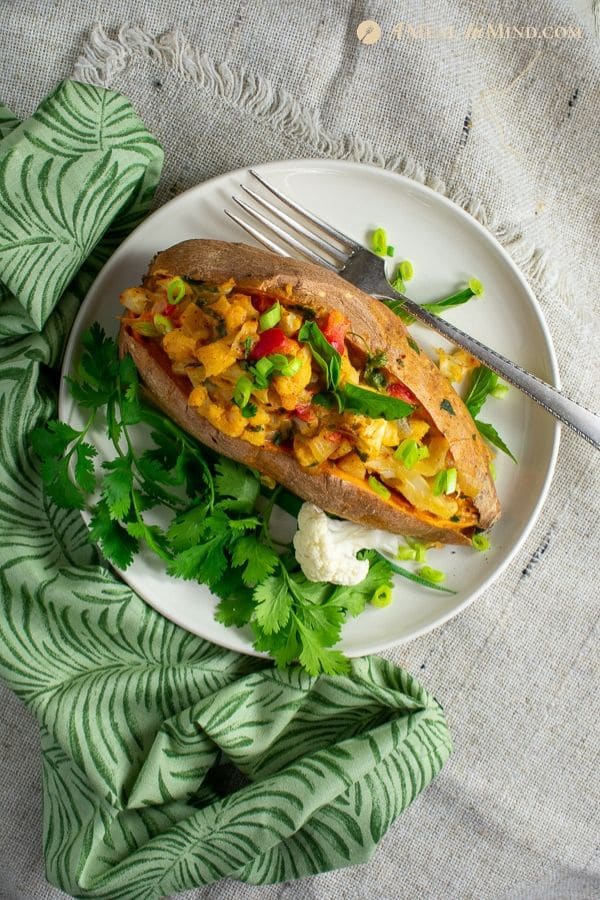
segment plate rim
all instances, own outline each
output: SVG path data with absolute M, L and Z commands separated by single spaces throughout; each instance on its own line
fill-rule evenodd
M 58 417 L 63 419 L 66 406 L 70 400 L 64 375 L 69 374 L 76 349 L 75 336 L 81 330 L 80 323 L 87 313 L 88 301 L 99 280 L 126 252 L 140 230 L 168 208 L 179 203 L 190 195 L 221 180 L 248 177 L 251 168 L 267 175 L 269 170 L 318 168 L 325 169 L 330 166 L 362 172 L 366 170 L 377 176 L 401 182 L 405 187 L 430 197 L 456 214 L 497 252 L 516 277 L 527 295 L 531 310 L 535 316 L 545 346 L 547 363 L 551 373 L 550 383 L 560 390 L 560 375 L 553 339 L 539 302 L 521 269 L 495 235 L 465 209 L 446 195 L 401 173 L 373 165 L 354 161 L 316 157 L 284 159 L 246 166 L 218 174 L 190 187 L 154 210 L 140 222 L 121 243 L 102 267 L 90 285 L 71 325 L 61 364 L 57 411 Z M 416 627 L 407 635 L 377 642 L 376 646 L 366 648 L 342 649 L 347 658 L 357 658 L 403 645 L 433 632 L 464 611 L 501 577 L 525 543 L 537 521 L 548 494 L 556 466 L 561 436 L 561 424 L 555 419 L 546 474 L 537 499 L 519 538 L 510 548 L 504 560 L 459 604 L 437 618 L 435 622 Z M 168 615 L 156 607 L 145 591 L 133 586 L 124 572 L 107 562 L 107 564 L 130 589 L 161 615 L 180 627 L 202 639 L 231 651 L 261 658 L 270 658 L 268 654 L 257 651 L 251 646 L 242 650 L 237 642 L 228 640 L 228 634 L 242 631 L 234 628 L 223 628 L 225 636 L 216 640 L 190 628 L 176 612 Z M 90 527 L 82 511 L 85 528 Z

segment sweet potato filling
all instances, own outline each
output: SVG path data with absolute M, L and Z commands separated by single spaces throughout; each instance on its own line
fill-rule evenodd
M 232 279 L 218 286 L 157 272 L 145 278 L 142 286 L 124 290 L 120 299 L 126 310 L 122 320 L 137 340 L 160 343 L 174 373 L 190 380 L 189 405 L 223 433 L 261 447 L 288 452 L 305 471 L 317 471 L 334 466 L 339 477 L 363 484 L 386 500 L 414 508 L 459 530 L 478 522 L 472 501 L 461 493 L 460 474 L 455 471 L 447 442 L 411 391 L 386 368 L 386 353 L 370 350 L 364 338 L 351 332 L 349 322 L 340 312 L 317 311 L 277 298 L 238 289 Z M 347 394 L 353 401 L 342 401 Z

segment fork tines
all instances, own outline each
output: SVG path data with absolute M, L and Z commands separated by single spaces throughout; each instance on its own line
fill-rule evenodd
M 233 194 L 232 198 L 254 222 L 266 229 L 294 250 L 316 263 L 338 271 L 345 265 L 349 258 L 360 246 L 328 223 L 309 211 L 276 188 L 268 182 L 254 170 L 248 171 L 260 184 L 286 207 L 301 216 L 341 246 L 337 246 L 304 225 L 270 200 L 245 185 L 240 184 L 240 188 L 254 201 L 253 205 Z M 258 241 L 274 252 L 284 256 L 290 255 L 289 251 L 267 234 L 262 229 L 225 209 L 226 214 L 241 227 Z

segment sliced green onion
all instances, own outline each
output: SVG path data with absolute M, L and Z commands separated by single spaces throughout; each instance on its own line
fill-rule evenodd
M 267 357 L 273 368 L 279 371 L 288 364 L 289 360 L 285 355 L 281 354 L 272 354 Z
M 426 560 L 427 544 L 418 541 L 407 536 L 406 540 L 410 548 L 415 552 L 414 560 L 419 563 L 424 563 Z
M 403 260 L 400 264 L 398 269 L 400 277 L 404 282 L 410 281 L 414 276 L 414 268 L 412 262 L 409 260 Z
M 160 333 L 154 323 L 149 321 L 135 321 L 131 323 L 131 328 L 137 333 L 147 337 L 157 337 Z
M 170 319 L 166 316 L 159 314 L 155 314 L 153 317 L 153 321 L 156 328 L 160 334 L 165 334 L 173 330 L 173 325 Z
M 382 256 L 386 255 L 388 245 L 386 232 L 384 228 L 378 228 L 373 231 L 371 238 L 371 245 L 372 251 L 378 255 Z
M 281 308 L 280 303 L 277 301 L 259 317 L 259 327 L 260 331 L 265 331 L 277 325 L 281 318 Z
M 244 358 L 247 359 L 251 350 L 253 342 L 252 337 L 249 336 L 245 338 L 244 345 Z
M 242 409 L 248 404 L 253 388 L 253 384 L 247 376 L 241 376 L 236 382 L 234 390 L 233 399 L 235 404 Z
M 393 288 L 400 294 L 404 294 L 406 289 L 405 285 L 400 273 L 400 267 L 398 267 L 395 274 L 390 282 Z M 401 309 L 400 305 L 392 308 L 391 304 L 398 301 L 389 301 L 385 304 L 391 307 L 397 315 L 404 320 L 411 322 L 415 319 Z
M 419 460 L 429 457 L 429 451 L 427 447 L 420 444 L 413 439 L 405 439 L 399 445 L 393 454 L 394 458 L 402 462 L 406 469 L 411 469 Z
M 374 593 L 371 598 L 370 603 L 377 608 L 383 608 L 389 606 L 392 600 L 392 587 L 389 585 L 381 585 Z
M 484 287 L 482 283 L 479 279 L 475 278 L 471 278 L 468 282 L 468 286 L 474 296 L 482 296 L 484 292 Z
M 491 396 L 497 399 L 501 399 L 507 394 L 509 390 L 509 386 L 500 382 L 491 390 Z
M 288 364 L 280 369 L 282 375 L 290 377 L 294 375 L 299 371 L 302 366 L 302 362 L 299 358 L 295 358 L 290 360 Z
M 489 539 L 486 535 L 479 533 L 481 534 L 474 534 L 471 541 L 472 545 L 477 551 L 481 552 L 485 552 L 491 548 L 491 543 Z
M 167 294 L 168 302 L 172 305 L 177 305 L 184 298 L 186 291 L 186 285 L 182 278 L 176 277 L 171 279 L 167 287 Z
M 255 416 L 257 412 L 257 406 L 252 403 L 247 403 L 241 410 L 242 416 L 245 418 L 251 418 Z
M 405 545 L 401 545 L 398 549 L 396 555 L 396 559 L 403 561 L 412 561 L 416 560 L 417 551 L 411 547 Z
M 379 480 L 372 476 L 368 477 L 368 485 L 373 491 L 384 499 L 388 499 L 391 495 L 390 492 Z
M 395 250 L 394 246 L 390 245 L 388 245 L 386 249 L 386 255 L 391 258 L 395 255 Z
M 490 475 L 493 481 L 497 481 L 497 470 L 496 465 L 494 460 L 490 460 L 489 465 L 489 469 Z
M 457 471 L 455 467 L 440 471 L 436 476 L 433 485 L 433 492 L 434 496 L 438 496 L 443 493 L 448 494 L 452 493 L 456 490 L 457 480 Z
M 418 571 L 418 575 L 426 581 L 435 584 L 439 584 L 445 581 L 445 573 L 428 566 L 423 566 Z

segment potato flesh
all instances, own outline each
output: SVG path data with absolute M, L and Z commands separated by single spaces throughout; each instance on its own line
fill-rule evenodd
M 145 280 L 144 286 L 123 292 L 128 300 L 135 294 L 135 302 L 127 304 L 131 315 L 123 317 L 126 324 L 133 317 L 152 317 L 155 313 L 171 315 L 174 329 L 159 339 L 176 373 L 188 376 L 192 388 L 188 404 L 224 434 L 258 446 L 275 443 L 293 454 L 299 466 L 313 472 L 324 463 L 335 466 L 341 476 L 366 481 L 372 472 L 416 508 L 446 520 L 460 518 L 465 525 L 475 520 L 472 505 L 457 492 L 451 497 L 433 495 L 434 476 L 452 462 L 445 439 L 429 421 L 426 411 L 418 407 L 409 418 L 396 422 L 339 412 L 311 404 L 313 394 L 324 389 L 323 376 L 308 347 L 294 341 L 303 322 L 302 314 L 281 304 L 280 330 L 296 345 L 289 357 L 300 359 L 302 367 L 291 375 L 273 374 L 268 387 L 254 386 L 249 400 L 253 408 L 243 412 L 233 401 L 234 388 L 242 376 L 251 377 L 246 365 L 248 350 L 258 339 L 260 314 L 248 294 L 236 290 L 232 280 L 222 285 L 186 286 L 185 296 L 174 309 L 168 304 L 167 287 L 172 275 L 158 272 Z M 409 471 L 401 459 L 393 457 L 398 445 L 408 437 L 420 446 L 431 447 L 431 455 Z M 346 341 L 341 363 L 341 383 L 363 384 L 361 368 L 349 354 L 351 347 Z M 141 310 L 140 292 L 146 292 L 147 308 Z

